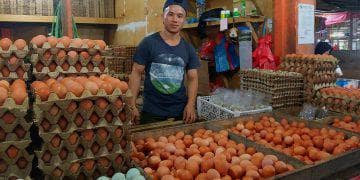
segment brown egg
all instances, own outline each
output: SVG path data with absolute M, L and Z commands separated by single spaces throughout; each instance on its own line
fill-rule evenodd
M 9 38 L 4 38 L 0 40 L 0 47 L 1 47 L 3 51 L 5 51 L 9 50 L 10 46 L 11 46 L 12 42 Z
M 26 45 L 26 41 L 22 39 L 17 39 L 14 43 L 14 44 L 17 48 L 19 50 L 23 50 L 24 49 Z

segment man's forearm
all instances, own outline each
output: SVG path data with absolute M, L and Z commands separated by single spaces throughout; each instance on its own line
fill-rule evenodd
M 131 99 L 130 105 L 134 107 L 136 106 L 136 99 L 137 99 L 140 88 L 141 74 L 137 72 L 135 72 L 133 71 L 130 76 L 129 79 L 129 87 L 131 91 L 133 97 Z
M 196 78 L 190 78 L 188 81 L 188 105 L 195 105 L 196 99 L 198 88 L 198 79 Z

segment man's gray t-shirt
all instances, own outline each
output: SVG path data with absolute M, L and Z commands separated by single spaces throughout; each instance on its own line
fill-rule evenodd
M 160 33 L 156 33 L 144 38 L 137 48 L 136 52 L 134 56 L 134 61 L 139 64 L 145 66 L 144 97 L 143 111 L 162 117 L 177 117 L 182 115 L 185 106 L 187 102 L 186 89 L 184 85 L 184 78 L 187 70 L 196 69 L 200 66 L 200 62 L 194 48 L 182 38 L 180 42 L 177 46 L 170 46 L 161 38 Z

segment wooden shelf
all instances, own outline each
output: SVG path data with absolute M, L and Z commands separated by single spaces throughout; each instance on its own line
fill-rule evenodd
M 18 15 L 4 14 L 0 14 L 0 22 L 16 22 L 23 23 L 21 22 L 39 23 L 52 23 L 54 19 L 54 16 L 45 16 L 25 15 Z M 116 18 L 101 18 L 81 17 L 75 17 L 75 22 L 79 24 L 112 24 L 116 25 L 119 24 L 120 19 Z
M 228 18 L 228 24 L 236 23 L 253 22 L 264 22 L 264 17 L 259 17 L 255 18 L 249 17 L 240 17 L 236 18 Z M 198 23 L 191 23 L 193 24 L 188 24 L 184 25 L 183 29 L 189 29 L 196 28 L 198 25 Z M 207 22 L 207 26 L 217 26 L 221 23 L 218 21 L 210 21 L 212 22 Z

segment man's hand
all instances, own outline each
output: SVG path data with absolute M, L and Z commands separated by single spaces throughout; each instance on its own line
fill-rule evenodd
M 134 107 L 131 111 L 131 120 L 134 125 L 140 124 L 140 114 L 138 109 L 136 108 L 138 107 Z
M 183 119 L 186 124 L 189 124 L 195 122 L 196 118 L 195 108 L 194 105 L 188 104 L 187 104 L 184 109 L 183 115 Z

